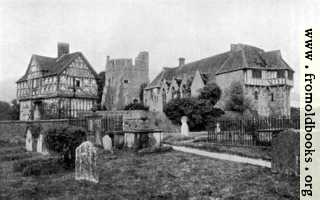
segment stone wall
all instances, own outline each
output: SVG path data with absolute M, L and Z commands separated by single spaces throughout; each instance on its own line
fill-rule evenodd
M 252 104 L 258 112 L 259 115 L 264 116 L 290 116 L 290 87 L 285 86 L 267 87 L 250 86 L 246 86 L 245 89 L 245 95 L 250 99 Z M 254 94 L 256 91 L 258 95 L 258 100 L 255 99 Z
M 149 82 L 148 74 L 149 68 L 149 57 L 148 52 L 140 52 L 136 58 L 134 64 L 132 63 L 132 59 L 111 59 L 107 58 L 105 77 L 105 85 L 102 98 L 102 104 L 109 110 L 120 110 L 124 108 L 127 104 L 131 103 L 136 100 L 140 101 L 139 95 L 141 84 Z
M 139 110 L 119 110 L 117 111 L 96 111 L 95 113 L 91 112 L 84 112 L 83 111 L 82 116 L 98 116 L 105 117 L 103 116 L 122 115 L 123 117 L 123 124 L 124 130 L 139 129 L 147 128 L 150 129 L 158 129 L 163 131 L 164 132 L 179 132 L 180 128 L 177 126 L 172 124 L 170 120 L 168 119 L 164 113 Z
M 299 164 L 300 156 L 300 140 L 299 133 L 301 133 L 297 130 L 289 129 L 279 133 L 274 133 L 272 137 L 272 159 L 271 168 L 272 172 L 284 174 L 289 175 L 294 175 L 298 176 L 300 168 L 299 169 L 300 163 Z
M 0 140 L 11 142 L 20 142 L 24 143 L 25 141 L 25 136 L 27 128 L 27 127 L 35 125 L 36 126 L 40 126 L 41 129 L 46 128 L 47 128 L 58 125 L 66 125 L 68 124 L 68 120 L 64 119 L 65 120 L 49 120 L 29 121 L 0 121 Z

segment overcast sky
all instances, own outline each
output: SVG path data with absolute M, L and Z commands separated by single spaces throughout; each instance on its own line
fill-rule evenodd
M 163 0 L 159 1 L 139 0 L 102 1 L 94 0 L 83 1 L 31 0 L 18 1 L 12 0 L 0 1 L 0 100 L 10 100 L 15 98 L 15 81 L 25 73 L 29 61 L 32 54 L 37 54 L 54 57 L 57 55 L 56 46 L 58 41 L 70 43 L 70 51 L 82 51 L 97 72 L 103 72 L 107 54 L 114 58 L 134 58 L 141 51 L 145 50 L 150 52 L 150 77 L 151 81 L 164 66 L 173 67 L 177 65 L 179 57 L 185 57 L 187 62 L 228 51 L 231 43 L 243 43 L 259 47 L 265 50 L 281 50 L 282 56 L 295 71 L 299 74 L 299 43 L 305 18 L 310 22 L 315 21 L 316 11 L 320 11 L 319 3 L 315 1 L 269 0 L 184 0 Z M 298 105 L 298 87 L 296 84 L 292 96 L 293 104 Z

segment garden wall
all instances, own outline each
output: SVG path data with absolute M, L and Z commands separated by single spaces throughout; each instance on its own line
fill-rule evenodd
M 32 126 L 38 126 L 42 129 L 52 127 L 50 126 L 65 125 L 69 124 L 67 119 L 63 119 L 59 120 L 55 119 L 56 120 L 49 120 L 29 121 L 0 121 L 0 140 L 5 141 L 16 143 L 19 142 L 25 142 L 25 136 L 27 127 Z
M 89 112 L 85 112 L 81 113 L 82 118 L 83 117 L 94 116 L 100 116 L 102 117 L 116 115 L 122 115 L 123 117 L 123 126 L 124 130 L 139 129 L 147 128 L 152 129 L 158 129 L 163 131 L 164 132 L 180 132 L 180 127 L 177 126 L 172 124 L 172 122 L 168 119 L 164 113 L 139 110 L 119 110 L 117 111 L 96 111 L 95 113 Z

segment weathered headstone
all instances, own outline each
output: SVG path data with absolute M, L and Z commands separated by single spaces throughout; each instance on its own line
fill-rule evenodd
M 48 153 L 46 146 L 45 146 L 43 134 L 40 134 L 37 142 L 37 152 L 41 153 L 42 154 L 47 155 Z
M 220 125 L 218 122 L 216 125 L 215 132 L 219 134 L 221 132 Z
M 84 142 L 76 148 L 76 152 L 75 171 L 75 179 L 78 180 L 85 180 L 90 181 L 96 183 L 98 182 L 98 178 L 97 159 L 97 149 L 98 148 L 94 147 L 93 142 L 87 141 L 85 142 Z
M 215 130 L 215 134 L 218 141 L 221 141 L 222 140 L 221 129 L 220 128 L 220 124 L 218 123 L 216 123 L 216 126 L 214 132 Z
M 29 128 L 27 129 L 26 138 L 26 150 L 29 151 L 33 151 L 33 138 L 31 130 L 31 128 Z
M 102 139 L 103 147 L 105 150 L 112 151 L 112 141 L 109 135 L 105 135 Z
M 271 170 L 272 172 L 284 174 L 289 175 L 294 175 L 299 176 L 300 168 L 300 162 L 299 164 L 300 156 L 300 137 L 299 130 L 289 129 L 281 132 L 273 133 L 272 136 L 272 155 Z
M 189 136 L 189 128 L 187 123 L 187 119 L 189 119 L 185 116 L 184 115 L 181 119 L 181 124 L 182 122 L 181 129 L 181 135 L 188 136 Z

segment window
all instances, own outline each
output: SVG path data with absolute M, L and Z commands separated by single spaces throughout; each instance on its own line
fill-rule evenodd
M 75 80 L 75 87 L 80 87 L 80 80 Z
M 124 80 L 124 84 L 125 82 L 127 85 L 128 81 L 129 80 Z
M 255 91 L 254 94 L 254 99 L 257 100 L 258 100 L 258 91 Z
M 280 70 L 278 71 L 277 72 L 277 78 L 284 78 L 285 76 L 285 71 L 284 70 Z
M 274 99 L 274 95 L 275 94 L 271 93 L 271 100 L 273 103 Z
M 288 71 L 288 78 L 289 80 L 293 80 L 293 72 L 292 71 Z
M 262 74 L 261 70 L 255 69 L 253 69 L 252 72 L 252 77 L 255 78 L 262 78 Z

